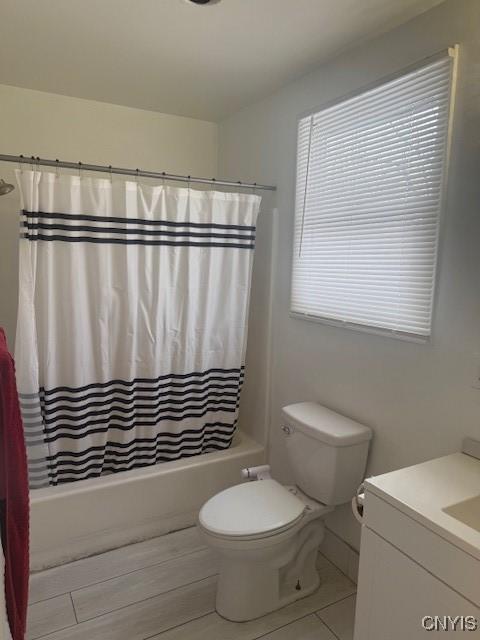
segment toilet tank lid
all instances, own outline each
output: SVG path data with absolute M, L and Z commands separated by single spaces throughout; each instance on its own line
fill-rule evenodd
M 295 428 L 329 445 L 337 447 L 349 446 L 370 440 L 373 432 L 370 428 L 314 402 L 303 402 L 287 406 L 282 409 L 283 417 L 287 425 Z

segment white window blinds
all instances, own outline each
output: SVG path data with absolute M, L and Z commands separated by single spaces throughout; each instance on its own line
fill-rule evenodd
M 358 326 L 366 326 L 425 337 L 430 334 L 437 251 L 439 219 L 446 159 L 452 78 L 452 58 L 446 54 L 442 58 L 373 89 L 301 119 L 298 128 L 295 230 L 291 307 L 292 313 Z

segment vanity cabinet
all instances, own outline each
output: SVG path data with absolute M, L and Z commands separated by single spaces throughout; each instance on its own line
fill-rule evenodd
M 475 606 L 392 545 L 368 528 L 362 534 L 362 565 L 357 604 L 355 640 L 414 640 L 425 637 L 426 630 L 422 629 L 422 619 L 426 616 L 430 616 L 427 622 L 428 626 L 433 625 L 433 616 L 473 616 L 480 621 L 480 609 Z M 480 637 L 480 625 L 477 632 L 472 637 Z
M 446 633 L 440 625 L 447 626 L 449 635 L 457 634 L 464 638 L 480 638 L 480 546 L 476 547 L 475 531 L 467 529 L 445 517 L 445 509 L 438 507 L 438 514 L 428 495 L 435 487 L 435 465 L 430 464 L 426 476 L 416 490 L 408 482 L 407 469 L 367 481 L 365 495 L 354 640 L 414 640 L 427 637 L 436 637 L 435 632 Z M 446 495 L 447 503 L 451 503 L 459 496 Z M 455 474 L 445 479 L 451 483 L 455 483 Z M 418 481 L 419 475 L 413 472 L 412 482 Z M 456 621 L 456 629 L 452 630 L 452 621 Z M 479 491 L 480 484 L 471 490 Z M 421 624 L 424 617 L 427 629 Z M 476 462 L 480 474 L 480 462 Z

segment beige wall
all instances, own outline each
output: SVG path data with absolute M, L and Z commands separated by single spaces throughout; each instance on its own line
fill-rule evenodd
M 458 450 L 464 435 L 480 436 L 480 391 L 472 388 L 474 365 L 472 356 L 480 351 L 480 22 L 479 0 L 450 0 L 395 30 L 349 51 L 265 100 L 221 123 L 219 159 L 223 174 L 278 184 L 277 200 L 279 223 L 278 241 L 274 248 L 272 394 L 270 433 L 271 460 L 275 474 L 284 481 L 291 479 L 280 429 L 280 407 L 289 403 L 313 399 L 370 425 L 375 431 L 368 474 L 378 473 Z M 442 248 L 432 344 L 419 344 L 323 325 L 289 317 L 290 274 L 292 251 L 296 119 L 299 114 L 361 88 L 455 43 L 461 44 L 458 95 L 447 208 L 442 231 Z M 266 354 L 268 279 L 263 261 L 259 257 L 255 266 L 251 315 L 255 331 L 250 332 L 248 360 L 253 366 L 263 362 Z M 249 367 L 242 405 L 242 418 L 261 435 L 266 413 L 262 408 L 266 371 L 261 365 Z M 358 546 L 358 529 L 346 506 L 330 518 L 329 526 L 354 546 Z M 269 253 L 266 231 L 257 243 L 257 256 Z M 268 226 L 270 213 L 265 207 L 263 225 Z
M 209 122 L 41 92 L 0 85 L 0 152 L 6 154 L 20 154 L 94 163 L 155 170 L 186 174 L 213 176 L 217 175 L 217 125 Z M 0 199 L 0 323 L 6 330 L 10 345 L 13 346 L 17 298 L 18 189 Z M 0 176 L 12 183 L 15 165 L 0 162 Z

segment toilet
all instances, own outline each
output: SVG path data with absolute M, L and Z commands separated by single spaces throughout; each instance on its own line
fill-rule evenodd
M 336 506 L 350 501 L 363 478 L 372 431 L 367 427 L 313 402 L 302 402 L 282 408 L 282 428 L 295 486 L 284 486 L 271 477 L 266 466 L 243 471 L 246 475 L 257 479 L 228 488 L 209 499 L 200 510 L 198 524 L 206 542 L 219 555 L 220 565 L 215 609 L 224 618 L 234 621 L 246 621 L 259 617 L 308 595 L 318 588 L 320 580 L 316 566 L 316 558 L 324 533 L 324 516 L 332 511 Z

